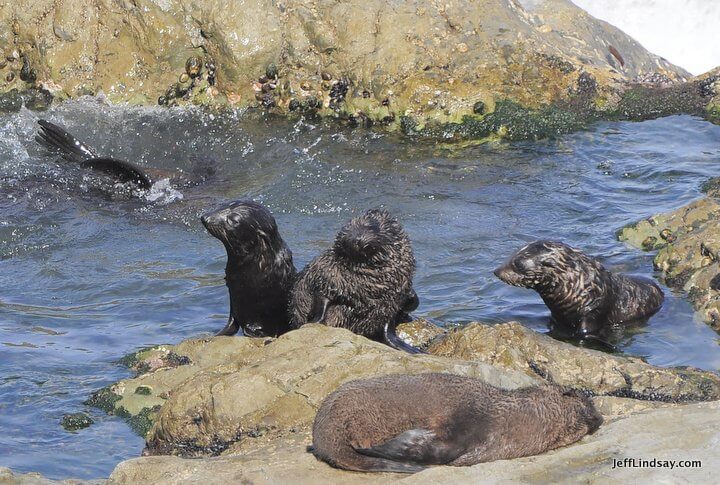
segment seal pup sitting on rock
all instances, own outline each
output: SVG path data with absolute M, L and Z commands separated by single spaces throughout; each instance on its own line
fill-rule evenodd
M 348 329 L 360 335 L 385 342 L 392 347 L 414 353 L 421 351 L 402 341 L 395 333 L 395 325 L 418 307 L 419 300 L 412 287 L 412 280 L 415 270 L 415 261 L 409 239 L 399 223 L 386 210 L 372 209 L 348 222 L 337 235 L 332 247 L 316 258 L 301 272 L 293 289 L 290 304 L 292 328 L 298 328 L 304 324 L 312 322 Z
M 226 281 L 230 298 L 230 313 L 227 325 L 216 335 L 235 335 L 241 327 L 246 336 L 277 336 L 289 330 L 288 304 L 290 293 L 296 274 L 291 252 L 280 235 L 275 219 L 266 207 L 252 201 L 235 201 L 202 216 L 201 221 L 209 233 L 221 241 L 227 250 Z
M 553 385 L 544 385 L 514 390 L 503 390 L 487 384 L 478 379 L 448 374 L 430 373 L 415 375 L 390 375 L 345 383 L 323 401 L 314 421 L 312 451 L 316 457 L 335 467 L 354 471 L 414 473 L 423 470 L 425 465 L 441 465 L 465 466 L 502 459 L 509 459 L 538 454 L 573 443 L 597 430 L 603 420 L 590 399 L 576 391 Z
M 515 253 L 505 265 L 495 269 L 494 274 L 505 283 L 515 286 L 533 289 L 538 292 L 549 309 L 555 322 L 572 330 L 581 337 L 596 336 L 605 326 L 633 322 L 650 317 L 660 309 L 664 300 L 664 294 L 657 284 L 646 278 L 610 273 L 600 262 L 561 242 L 540 240 L 528 244 Z

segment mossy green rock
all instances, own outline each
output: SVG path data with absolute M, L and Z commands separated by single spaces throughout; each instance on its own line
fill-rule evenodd
M 136 368 L 153 369 L 108 387 L 99 393 L 101 403 L 109 403 L 112 412 L 127 419 L 136 431 L 146 437 L 149 453 L 190 456 L 223 454 L 249 449 L 261 438 L 265 440 L 283 439 L 299 430 L 308 430 L 322 399 L 347 380 L 391 373 L 413 373 L 437 371 L 475 376 L 495 385 L 511 388 L 541 382 L 546 379 L 592 392 L 605 415 L 621 414 L 655 406 L 657 402 L 679 402 L 720 398 L 720 377 L 712 373 L 689 369 L 661 369 L 634 358 L 618 357 L 560 342 L 534 332 L 517 323 L 492 326 L 473 324 L 448 333 L 425 320 L 399 326 L 398 333 L 417 346 L 428 347 L 429 355 L 409 355 L 345 330 L 317 325 L 307 325 L 275 339 L 231 338 L 191 339 L 174 346 L 165 346 L 143 351 L 134 360 Z M 176 366 L 156 366 L 160 354 L 186 357 L 192 364 Z
M 618 234 L 619 239 L 641 249 L 658 251 L 654 261 L 654 267 L 660 271 L 665 282 L 669 286 L 686 292 L 701 318 L 714 328 L 720 331 L 720 224 L 720 201 L 714 197 L 707 197 L 693 202 L 670 213 L 657 215 L 624 228 Z M 718 195 L 717 181 L 711 180 L 702 186 L 709 195 Z M 650 240 L 654 243 L 650 245 L 643 243 Z
M 598 117 L 642 118 L 677 112 L 716 113 L 707 106 L 713 95 L 714 78 L 702 77 L 702 89 L 694 82 L 664 90 L 638 81 L 656 75 L 672 84 L 690 80 L 689 73 L 652 54 L 623 32 L 594 18 L 567 0 L 535 0 L 531 1 L 467 0 L 396 2 L 389 7 L 386 0 L 354 0 L 334 2 L 258 0 L 254 2 L 207 0 L 177 0 L 98 3 L 92 10 L 81 0 L 0 3 L 0 41 L 6 61 L 0 68 L 0 92 L 42 88 L 58 97 L 104 93 L 109 100 L 120 102 L 182 104 L 232 105 L 288 114 L 290 103 L 318 99 L 317 114 L 369 124 L 376 121 L 397 130 L 404 119 L 428 136 L 448 135 L 452 138 L 498 138 L 523 139 L 550 136 L 574 130 Z M 348 91 L 340 100 L 333 98 L 332 82 L 322 79 L 322 74 L 347 83 Z M 259 78 L 277 78 L 278 88 L 260 97 Z M 178 79 L 187 74 L 189 59 L 192 82 Z M 620 63 L 612 52 L 619 52 L 624 62 Z
M 88 427 L 94 423 L 91 417 L 85 413 L 80 412 L 78 413 L 68 414 L 64 415 L 61 421 L 61 424 L 65 430 L 70 431 L 74 431 Z

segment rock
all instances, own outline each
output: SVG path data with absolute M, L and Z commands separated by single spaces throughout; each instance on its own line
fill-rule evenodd
M 450 332 L 447 337 L 431 345 L 428 350 L 432 354 L 452 357 L 469 361 L 479 361 L 501 368 L 540 377 L 559 384 L 587 390 L 596 395 L 627 397 L 644 400 L 668 402 L 699 401 L 720 399 L 720 376 L 714 373 L 691 368 L 661 368 L 650 365 L 638 358 L 614 356 L 599 351 L 576 347 L 535 332 L 515 322 L 490 326 L 473 323 Z
M 425 319 L 420 318 L 410 322 L 402 323 L 397 326 L 396 332 L 399 337 L 408 344 L 420 349 L 425 349 L 436 339 L 446 334 L 446 330 L 436 325 Z
M 27 473 L 23 474 L 19 473 L 14 473 L 11 469 L 0 466 L 0 484 L 17 485 L 82 485 L 99 485 L 107 482 L 104 480 L 92 480 L 88 481 L 71 479 L 59 481 L 51 480 L 38 473 Z
M 112 101 L 153 103 L 161 97 L 166 104 L 198 103 L 215 105 L 227 103 L 230 95 L 236 107 L 259 107 L 286 114 L 291 97 L 302 103 L 318 93 L 302 86 L 319 86 L 331 73 L 348 81 L 338 85 L 331 99 L 320 100 L 318 114 L 347 120 L 360 112 L 369 123 L 379 122 L 409 134 L 455 138 L 509 137 L 514 139 L 550 136 L 576 129 L 597 118 L 642 118 L 687 111 L 714 119 L 718 102 L 715 71 L 682 85 L 691 75 L 648 51 L 619 30 L 592 17 L 568 0 L 496 1 L 449 0 L 444 2 L 421 0 L 388 8 L 385 0 L 352 0 L 344 2 L 260 1 L 178 0 L 102 3 L 89 11 L 81 0 L 54 2 L 35 0 L 29 3 L 5 2 L 0 4 L 0 42 L 5 48 L 6 65 L 0 69 L 3 79 L 15 72 L 13 80 L 0 84 L 0 92 L 29 87 L 25 83 L 54 83 L 69 97 L 102 92 Z M 280 77 L 288 86 L 256 99 L 251 83 L 264 74 L 269 80 Z M 198 82 L 180 97 L 167 97 L 166 90 L 184 73 Z M 646 79 L 662 79 L 663 83 L 647 83 Z M 506 108 L 492 117 L 495 106 Z
M 613 356 L 559 342 L 514 323 L 491 326 L 472 324 L 443 336 L 444 331 L 423 320 L 399 326 L 398 332 L 413 345 L 428 346 L 432 355 L 412 355 L 397 351 L 344 330 L 310 324 L 275 339 L 230 338 L 192 339 L 177 345 L 145 349 L 124 360 L 140 373 L 137 377 L 121 381 L 96 393 L 87 403 L 126 418 L 136 431 L 146 437 L 148 454 L 173 454 L 192 456 L 244 451 L 259 439 L 283 439 L 310 426 L 317 408 L 326 395 L 348 380 L 390 373 L 409 373 L 439 371 L 476 376 L 501 387 L 513 388 L 549 380 L 593 393 L 602 411 L 608 418 L 659 406 L 658 402 L 679 402 L 720 398 L 720 377 L 712 373 L 689 369 L 661 369 L 637 359 Z
M 94 422 L 90 416 L 85 413 L 79 412 L 78 413 L 68 414 L 64 415 L 61 421 L 61 424 L 65 430 L 70 431 L 76 431 L 80 429 L 86 428 L 93 424 Z
M 592 436 L 587 436 L 576 444 L 537 456 L 481 464 L 470 467 L 434 467 L 414 475 L 352 473 L 335 469 L 316 459 L 304 449 L 312 441 L 308 431 L 295 433 L 279 442 L 258 440 L 241 454 L 192 460 L 169 456 L 136 458 L 119 464 L 109 478 L 110 484 L 160 483 L 188 481 L 227 483 L 283 483 L 304 484 L 327 483 L 394 483 L 398 481 L 416 484 L 513 483 L 627 483 L 634 482 L 673 483 L 713 483 L 720 470 L 720 463 L 717 459 L 717 444 L 720 440 L 720 402 L 713 402 L 646 411 L 605 424 Z M 687 468 L 613 468 L 614 460 L 699 460 L 703 467 Z
M 720 227 L 716 224 L 720 213 L 720 201 L 713 197 L 719 195 L 714 179 L 703 185 L 710 196 L 693 202 L 668 214 L 660 214 L 621 229 L 618 234 L 618 238 L 633 246 L 646 250 L 659 250 L 653 262 L 668 286 L 686 292 L 700 317 L 716 330 L 720 330 Z M 649 238 L 654 238 L 653 244 L 641 244 Z
M 415 356 L 397 351 L 344 330 L 317 325 L 307 325 L 274 339 L 232 338 L 192 339 L 173 347 L 167 346 L 144 350 L 125 360 L 138 370 L 149 370 L 132 379 L 126 379 L 95 394 L 88 403 L 127 418 L 132 426 L 147 439 L 149 452 L 188 455 L 219 454 L 232 445 L 240 448 L 260 436 L 286 436 L 294 430 L 310 426 L 321 400 L 346 380 L 391 373 L 409 373 L 442 371 L 479 377 L 495 385 L 511 388 L 539 382 L 537 377 L 509 371 L 498 370 L 482 362 L 467 362 L 428 355 Z M 169 355 L 184 356 L 189 364 L 177 366 L 163 365 Z

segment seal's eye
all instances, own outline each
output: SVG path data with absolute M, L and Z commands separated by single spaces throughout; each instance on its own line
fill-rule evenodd
M 239 215 L 235 213 L 230 213 L 227 217 L 228 222 L 235 226 L 237 226 L 242 221 L 242 217 Z
M 528 270 L 528 266 L 526 260 L 524 259 L 514 259 L 512 262 L 512 266 L 518 271 L 522 273 Z

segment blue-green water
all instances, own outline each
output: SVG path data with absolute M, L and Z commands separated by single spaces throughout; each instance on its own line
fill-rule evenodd
M 601 258 L 612 269 L 651 276 L 652 257 L 615 241 L 615 229 L 653 213 L 670 210 L 700 196 L 698 187 L 707 177 L 720 175 L 720 128 L 692 117 L 674 117 L 641 123 L 608 123 L 553 141 L 487 145 L 451 150 L 368 131 L 323 124 L 244 120 L 242 115 L 221 117 L 193 111 L 110 107 L 93 100 L 69 103 L 42 114 L 94 145 L 101 153 L 172 171 L 191 170 L 190 156 L 209 155 L 215 159 L 216 175 L 199 187 L 161 187 L 139 198 L 106 197 L 96 188 L 99 181 L 41 151 L 33 140 L 38 114 L 25 111 L 0 118 L 0 465 L 60 477 L 106 477 L 118 461 L 138 455 L 144 443 L 120 419 L 89 409 L 96 424 L 73 434 L 59 426 L 63 413 L 86 410 L 82 403 L 92 391 L 128 375 L 115 361 L 144 344 L 171 343 L 222 328 L 229 307 L 223 280 L 225 253 L 219 242 L 204 232 L 197 215 L 230 198 L 256 198 L 271 208 L 300 268 L 329 244 L 343 222 L 369 207 L 384 205 L 400 219 L 412 239 L 419 265 L 415 283 L 422 304 L 416 313 L 442 323 L 519 321 L 539 331 L 547 331 L 548 311 L 534 292 L 503 285 L 491 271 L 522 244 L 537 238 L 561 239 Z M 690 304 L 669 292 L 664 308 L 644 327 L 628 332 L 618 345 L 624 353 L 643 356 L 657 365 L 691 365 L 709 369 L 720 369 L 719 335 L 694 319 Z

